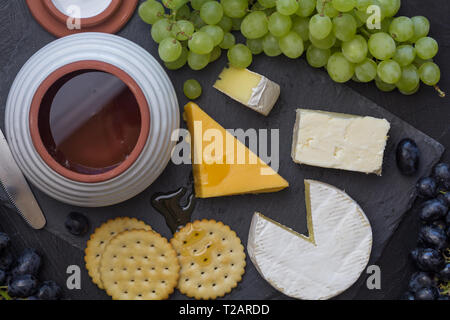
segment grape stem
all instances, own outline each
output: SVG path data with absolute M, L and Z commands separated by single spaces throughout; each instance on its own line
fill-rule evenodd
M 0 290 L 0 296 L 5 300 L 12 300 L 12 299 L 6 291 Z
M 435 85 L 434 87 L 435 89 L 438 93 L 441 98 L 445 98 L 446 97 L 446 93 L 439 88 L 439 86 Z

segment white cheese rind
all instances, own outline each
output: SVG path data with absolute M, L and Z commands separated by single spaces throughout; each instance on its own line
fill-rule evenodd
M 365 117 L 320 111 L 298 109 L 293 137 L 292 156 L 294 162 L 308 165 L 367 173 L 374 173 L 381 176 L 384 153 L 390 128 L 390 124 L 387 120 L 370 117 Z
M 278 99 L 280 95 L 280 86 L 274 82 L 263 76 L 262 76 L 261 80 L 256 88 L 253 88 L 253 92 L 246 106 L 259 113 L 266 116 L 270 113 Z
M 313 237 L 308 238 L 257 213 L 253 217 L 250 229 L 247 248 L 251 260 L 260 274 L 265 279 L 275 288 L 286 295 L 297 299 L 314 300 L 329 299 L 343 292 L 356 282 L 369 261 L 372 245 L 372 232 L 369 221 L 358 204 L 344 192 L 332 186 L 320 182 L 308 180 L 311 212 L 310 219 L 313 230 L 309 230 Z

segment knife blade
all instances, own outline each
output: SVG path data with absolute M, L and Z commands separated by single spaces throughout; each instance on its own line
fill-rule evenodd
M 0 130 L 0 183 L 11 202 L 27 223 L 34 229 L 42 229 L 46 224 L 46 219 L 33 194 L 23 174 L 14 159 L 6 139 L 2 131 Z

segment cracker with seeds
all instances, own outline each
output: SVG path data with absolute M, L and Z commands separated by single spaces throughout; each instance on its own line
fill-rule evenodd
M 99 288 L 103 289 L 103 285 L 101 282 L 99 271 L 99 266 L 100 260 L 106 246 L 111 239 L 118 234 L 125 231 L 136 229 L 151 230 L 151 227 L 145 224 L 145 223 L 134 218 L 122 217 L 124 218 L 118 218 L 108 221 L 98 228 L 95 231 L 91 236 L 89 241 L 87 242 L 87 246 L 85 250 L 85 261 L 87 270 L 93 281 Z
M 109 295 L 115 300 L 158 300 L 167 299 L 174 290 L 178 282 L 180 268 L 175 250 L 166 239 L 154 231 L 138 230 L 134 230 L 121 233 L 112 239 L 108 243 L 102 256 L 99 268 L 102 282 L 108 295 Z
M 217 222 L 213 220 L 203 220 L 190 223 L 176 233 L 171 241 L 172 245 L 178 253 L 178 259 L 181 266 L 180 277 L 178 288 L 181 292 L 189 297 L 197 299 L 215 299 L 231 292 L 237 285 L 245 271 L 246 259 L 244 248 L 235 232 L 221 222 Z

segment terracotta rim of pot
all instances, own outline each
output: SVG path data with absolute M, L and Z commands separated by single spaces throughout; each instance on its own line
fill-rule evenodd
M 118 67 L 101 61 L 91 60 L 84 60 L 65 65 L 51 73 L 40 85 L 35 93 L 31 104 L 29 116 L 29 125 L 32 142 L 36 150 L 46 164 L 55 171 L 66 178 L 75 181 L 86 183 L 97 183 L 110 180 L 122 174 L 137 160 L 144 148 L 148 139 L 150 128 L 150 112 L 148 103 L 144 94 L 139 86 L 132 77 Z M 39 127 L 39 113 L 43 97 L 54 83 L 62 77 L 66 75 L 79 70 L 96 70 L 109 73 L 117 77 L 125 83 L 134 95 L 138 104 L 141 118 L 141 130 L 135 147 L 126 160 L 116 167 L 104 173 L 91 175 L 78 173 L 64 167 L 51 156 L 44 144 L 41 137 Z
M 51 0 L 26 0 L 28 6 L 35 19 L 49 32 L 58 37 L 61 37 L 77 33 L 86 32 L 94 32 L 115 33 L 121 29 L 129 20 L 132 16 L 138 4 L 138 0 L 113 0 L 105 10 L 95 16 L 80 19 L 80 25 L 81 29 L 68 29 L 67 22 L 70 17 L 59 10 Z

